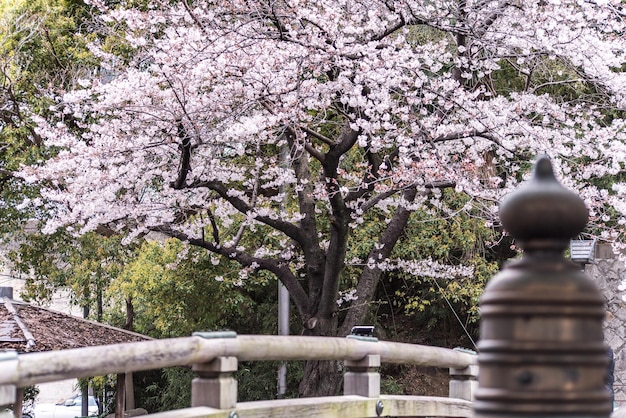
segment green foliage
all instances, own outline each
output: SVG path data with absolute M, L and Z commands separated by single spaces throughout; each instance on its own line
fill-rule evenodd
M 52 235 L 26 234 L 17 250 L 9 252 L 8 257 L 15 271 L 26 278 L 26 285 L 22 296 L 26 301 L 45 302 L 49 300 L 54 292 L 60 288 L 71 290 L 72 302 L 76 305 L 89 308 L 96 304 L 97 319 L 101 319 L 104 301 L 104 291 L 120 273 L 124 265 L 132 255 L 132 248 L 123 246 L 118 236 L 105 237 L 93 232 L 75 238 L 61 230 Z
M 275 334 L 277 327 L 277 290 L 275 281 L 268 285 L 262 284 L 246 286 L 245 303 L 233 302 L 233 298 L 229 293 L 244 292 L 240 288 L 214 281 L 201 266 L 202 256 L 195 260 L 195 275 L 168 273 L 153 262 L 158 258 L 164 263 L 173 259 L 172 255 L 179 254 L 180 244 L 172 239 L 165 244 L 147 243 L 140 253 L 151 257 L 138 257 L 125 273 L 141 270 L 145 273 L 144 278 L 133 282 L 116 283 L 117 288 L 134 284 L 153 282 L 157 289 L 161 289 L 160 281 L 164 281 L 163 286 L 168 287 L 171 279 L 185 288 L 194 277 L 199 278 L 207 283 L 198 285 L 196 294 L 186 294 L 176 298 L 163 294 L 169 301 L 152 299 L 156 294 L 149 286 L 140 288 L 149 294 L 145 300 L 149 307 L 142 306 L 144 299 L 135 301 L 138 326 L 139 330 L 151 321 L 157 323 L 153 313 L 158 303 L 167 303 L 184 311 L 196 309 L 203 312 L 203 323 L 196 323 L 197 328 L 182 314 L 178 316 L 163 316 L 159 321 L 168 319 L 172 323 L 165 328 L 180 335 L 189 335 L 192 331 L 205 330 L 215 330 L 221 328 L 220 324 L 227 324 L 229 328 L 240 334 Z M 165 411 L 189 406 L 190 398 L 190 383 L 194 376 L 189 368 L 170 368 L 157 372 L 152 372 L 148 378 L 144 373 L 137 376 L 140 388 L 138 394 L 138 401 L 150 412 Z M 279 362 L 241 362 L 235 376 L 238 382 L 238 398 L 241 402 L 255 400 L 276 398 L 277 389 L 276 381 Z M 288 363 L 287 397 L 296 397 L 298 384 L 302 377 L 303 368 L 301 363 Z M 152 335 L 158 335 L 160 331 L 153 328 Z M 185 257 L 192 257 L 193 248 Z M 146 262 L 145 269 L 138 267 Z M 150 277 L 150 272 L 157 274 Z M 211 311 L 201 311 L 207 308 Z M 212 265 L 207 268 L 216 268 Z
M 570 63 L 558 58 L 545 55 L 529 58 L 521 54 L 515 59 L 503 60 L 499 62 L 500 69 L 490 74 L 490 84 L 489 88 L 499 95 L 508 95 L 514 92 L 527 92 L 537 94 L 548 94 L 558 102 L 572 102 L 584 99 L 586 97 L 595 96 L 594 100 L 600 97 L 594 85 L 580 78 L 581 71 Z
M 114 413 L 116 405 L 117 375 L 109 374 L 109 375 L 90 377 L 92 378 L 82 378 L 78 380 L 80 392 L 82 392 L 87 389 L 86 385 L 90 387 L 98 401 L 100 416 L 106 416 L 111 413 Z
M 275 362 L 242 362 L 235 376 L 238 382 L 239 392 L 239 401 L 244 402 L 260 400 L 277 399 L 277 375 L 281 362 L 273 361 Z M 287 362 L 287 390 L 282 398 L 298 398 L 298 386 L 303 376 L 303 363 L 299 362 Z
M 402 383 L 397 380 L 394 376 L 390 375 L 381 376 L 380 388 L 380 392 L 387 395 L 404 395 L 405 393 Z
M 42 0 L 24 1 L 1 0 L 0 5 L 0 99 L 3 103 L 0 114 L 0 233 L 7 234 L 13 233 L 21 221 L 34 217 L 41 219 L 46 213 L 27 213 L 18 205 L 25 199 L 36 199 L 39 191 L 12 175 L 22 164 L 33 164 L 50 157 L 56 150 L 41 148 L 41 139 L 36 132 L 32 113 L 47 117 L 52 102 L 49 96 L 42 91 L 54 91 L 58 96 L 76 83 L 79 78 L 91 72 L 98 64 L 86 46 L 89 39 L 84 32 L 90 17 L 90 9 L 82 0 Z
M 464 265 L 473 268 L 473 274 L 469 277 L 461 276 L 442 279 L 425 275 L 411 275 L 400 272 L 394 272 L 388 276 L 388 280 L 402 282 L 403 286 L 396 290 L 395 294 L 397 298 L 393 303 L 403 307 L 405 313 L 410 316 L 421 314 L 435 318 L 450 317 L 452 308 L 462 314 L 469 323 L 478 321 L 478 302 L 487 281 L 498 269 L 497 263 L 487 258 L 487 247 L 493 240 L 494 231 L 486 226 L 484 220 L 473 216 L 473 210 L 468 196 L 446 189 L 439 201 L 434 204 L 429 211 L 416 212 L 409 223 L 403 243 L 396 247 L 395 256 L 406 259 L 426 259 L 431 258 L 435 261 L 454 266 Z
M 5 57 L 11 59 L 11 66 L 5 76 L 11 78 L 13 82 L 18 84 L 22 95 L 37 93 L 40 88 L 54 86 L 59 90 L 74 83 L 81 74 L 98 65 L 86 46 L 88 39 L 83 33 L 84 25 L 88 22 L 89 10 L 81 0 L 36 0 L 31 1 L 6 2 L 2 8 L 2 40 L 0 44 Z
M 484 221 L 477 216 L 468 196 L 451 190 L 444 190 L 440 197 L 433 196 L 427 209 L 413 213 L 404 235 L 392 253 L 392 259 L 413 260 L 417 261 L 428 259 L 447 265 L 472 267 L 474 273 L 469 277 L 460 276 L 456 277 L 438 278 L 423 274 L 410 274 L 396 269 L 384 274 L 379 291 L 379 299 L 374 305 L 389 305 L 383 311 L 400 309 L 401 314 L 411 317 L 427 318 L 426 323 L 431 328 L 441 321 L 453 319 L 453 310 L 462 317 L 467 324 L 478 320 L 478 302 L 487 280 L 498 270 L 498 262 L 490 254 L 496 232 L 486 226 Z M 352 231 L 354 238 L 348 259 L 354 256 L 364 259 L 384 226 L 383 215 L 372 212 L 359 228 Z M 356 286 L 353 277 L 358 277 L 359 265 L 347 267 L 344 277 L 344 287 Z
M 135 310 L 135 330 L 156 337 L 168 337 L 187 336 L 196 331 L 221 329 L 229 326 L 229 319 L 242 313 L 244 309 L 251 307 L 253 303 L 231 277 L 230 272 L 236 271 L 236 267 L 227 262 L 215 266 L 206 251 L 195 248 L 189 248 L 178 240 L 170 239 L 164 243 L 152 242 L 144 243 L 133 260 L 128 263 L 115 281 L 108 289 L 108 295 L 120 304 L 131 299 Z M 226 278 L 222 281 L 216 280 L 217 275 Z
M 188 408 L 191 404 L 191 383 L 194 375 L 190 368 L 180 367 L 162 369 L 161 379 L 152 379 L 149 385 L 145 388 L 144 407 L 150 412 L 167 411 L 177 409 Z

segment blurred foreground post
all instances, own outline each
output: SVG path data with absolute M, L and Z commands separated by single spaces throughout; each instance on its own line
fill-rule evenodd
M 500 207 L 500 218 L 505 229 L 524 250 L 523 258 L 508 265 L 490 281 L 481 300 L 481 323 L 478 362 L 480 369 L 473 411 L 477 418 L 498 417 L 609 417 L 612 409 L 609 394 L 604 383 L 608 363 L 607 350 L 603 342 L 602 322 L 605 314 L 604 299 L 595 285 L 580 270 L 579 266 L 564 258 L 563 253 L 571 239 L 582 231 L 588 219 L 588 212 L 582 200 L 574 193 L 564 188 L 555 178 L 548 157 L 540 157 L 537 162 L 532 180 L 504 199 Z

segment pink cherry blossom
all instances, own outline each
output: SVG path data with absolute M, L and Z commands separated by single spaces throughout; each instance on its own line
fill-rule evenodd
M 390 238 L 404 211 L 420 209 L 425 202 L 442 208 L 438 189 L 452 186 L 474 198 L 488 223 L 495 223 L 494 203 L 518 185 L 519 172 L 538 154 L 548 153 L 563 184 L 578 191 L 592 211 L 591 225 L 602 229 L 607 240 L 620 237 L 606 220 L 608 204 L 622 217 L 626 216 L 626 184 L 595 181 L 623 173 L 626 159 L 626 125 L 621 116 L 626 106 L 626 73 L 622 71 L 626 42 L 623 4 L 619 0 L 585 1 L 462 2 L 408 0 L 281 0 L 270 2 L 251 0 L 163 2 L 147 11 L 120 9 L 107 11 L 103 3 L 92 1 L 106 13 L 102 20 L 112 28 L 127 28 L 120 40 L 133 50 L 131 58 L 116 57 L 96 43 L 89 47 L 102 61 L 102 72 L 80 82 L 57 102 L 55 119 L 37 118 L 38 133 L 61 152 L 53 159 L 22 169 L 24 179 L 40 183 L 49 219 L 45 231 L 72 224 L 80 234 L 103 225 L 134 238 L 156 230 L 240 262 L 246 268 L 271 270 L 285 283 L 303 318 L 328 316 L 336 310 L 341 269 L 350 228 L 359 228 L 365 213 L 376 208 L 385 216 L 386 232 L 362 263 L 364 274 L 399 268 L 419 274 L 471 275 L 471 271 L 437 266 L 428 260 L 393 260 L 390 253 L 398 237 Z M 312 312 L 300 275 L 330 291 Z M 252 247 L 256 240 L 244 239 L 261 229 L 282 246 Z M 363 303 L 373 297 L 365 287 L 357 286 L 350 297 Z M 612 183 L 608 191 L 598 185 Z

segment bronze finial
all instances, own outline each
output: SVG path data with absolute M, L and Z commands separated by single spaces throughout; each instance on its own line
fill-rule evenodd
M 563 187 L 554 176 L 548 157 L 540 157 L 536 164 L 533 178 L 503 200 L 500 210 L 502 225 L 522 246 L 525 252 L 521 259 L 508 265 L 489 282 L 481 299 L 481 317 L 478 361 L 479 367 L 478 387 L 473 405 L 475 418 L 530 417 L 608 417 L 612 409 L 609 394 L 604 384 L 608 361 L 607 352 L 603 339 L 604 299 L 595 285 L 580 270 L 579 266 L 564 258 L 563 251 L 569 240 L 580 232 L 587 222 L 588 212 L 582 200 L 574 193 Z
M 567 246 L 570 239 L 574 237 L 584 229 L 588 219 L 588 211 L 583 201 L 578 195 L 562 186 L 555 177 L 552 168 L 552 164 L 547 156 L 542 156 L 537 159 L 532 179 L 517 190 L 504 198 L 500 206 L 500 219 L 506 231 L 517 240 L 522 248 L 532 251 L 536 247 L 556 246 L 561 250 Z

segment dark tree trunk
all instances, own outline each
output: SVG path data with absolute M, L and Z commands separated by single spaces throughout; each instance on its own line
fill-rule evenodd
M 97 295 L 97 322 L 102 322 L 103 314 L 103 292 L 102 288 L 99 284 L 98 286 Z
M 133 307 L 132 297 L 129 296 L 126 300 L 126 318 L 124 326 L 124 329 L 131 331 L 133 331 L 134 321 L 134 305 Z
M 342 376 L 340 372 L 340 364 L 336 361 L 307 361 L 304 368 L 304 374 L 299 386 L 299 397 L 332 396 L 338 395 L 341 388 L 342 380 Z M 305 334 L 320 336 L 335 336 L 337 327 L 335 316 L 324 319 L 319 319 L 313 329 L 305 330 Z
M 338 395 L 341 388 L 342 378 L 339 367 L 339 363 L 335 361 L 308 361 L 305 365 L 303 378 L 299 386 L 299 393 L 300 397 L 330 396 L 334 396 Z

